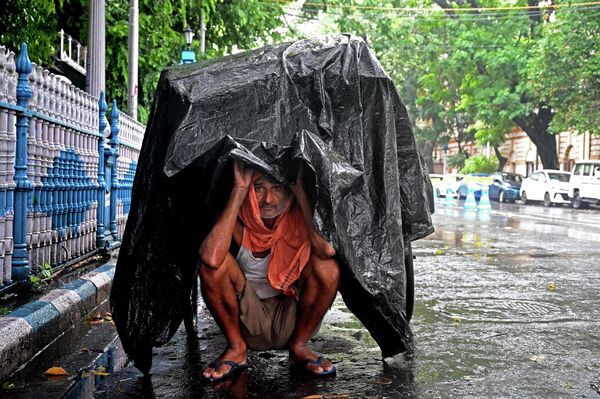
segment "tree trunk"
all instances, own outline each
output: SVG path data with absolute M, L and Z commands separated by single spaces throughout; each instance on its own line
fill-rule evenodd
M 508 158 L 504 157 L 497 146 L 492 147 L 494 148 L 495 154 L 499 162 L 498 171 L 502 171 L 508 160 Z
M 535 145 L 539 156 L 545 169 L 559 169 L 555 136 L 548 132 L 548 127 L 552 118 L 552 112 L 550 108 L 540 104 L 538 113 L 533 112 L 525 116 L 515 118 L 514 122 L 524 130 Z
M 422 142 L 417 142 L 417 147 L 421 155 L 422 159 L 426 166 L 429 173 L 433 173 L 433 150 L 434 144 L 431 140 L 427 140 Z

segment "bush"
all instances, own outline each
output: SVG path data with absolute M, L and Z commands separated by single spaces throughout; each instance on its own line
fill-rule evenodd
M 451 168 L 460 168 L 464 167 L 465 163 L 465 161 L 468 157 L 467 153 L 463 151 L 462 151 L 448 157 L 447 162 L 448 166 Z
M 459 172 L 463 174 L 472 173 L 491 173 L 495 172 L 498 168 L 499 164 L 498 159 L 494 156 L 489 157 L 489 158 L 484 155 L 480 155 L 476 156 L 472 156 L 465 160 L 465 166 Z

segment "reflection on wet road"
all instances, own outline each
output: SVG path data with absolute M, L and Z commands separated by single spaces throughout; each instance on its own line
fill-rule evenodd
M 600 211 L 505 204 L 493 204 L 492 212 L 466 211 L 457 206 L 439 206 L 434 217 L 436 233 L 415 244 L 416 310 L 412 325 L 415 335 L 415 351 L 418 361 L 415 367 L 417 385 L 424 397 L 570 398 L 575 397 L 598 397 L 597 388 L 600 384 L 600 258 Z

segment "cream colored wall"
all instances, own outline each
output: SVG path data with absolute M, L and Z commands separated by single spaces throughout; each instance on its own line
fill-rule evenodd
M 589 133 L 581 134 L 577 134 L 566 132 L 556 135 L 559 168 L 563 170 L 567 170 L 576 161 L 584 159 L 600 159 L 600 137 L 591 136 Z M 526 175 L 527 169 L 527 162 L 533 162 L 534 168 L 542 168 L 542 164 L 537 154 L 537 150 L 535 145 L 530 139 L 525 132 L 515 129 L 509 134 L 505 143 L 500 149 L 503 155 L 507 157 L 508 161 L 504 170 L 521 174 Z M 485 153 L 485 147 L 475 144 L 469 144 L 463 147 L 472 155 L 477 155 Z M 436 159 L 441 174 L 444 155 L 442 149 L 434 149 L 434 159 Z M 458 146 L 455 141 L 451 141 L 448 147 L 447 157 L 458 153 Z M 447 170 L 448 173 L 459 172 L 456 170 Z

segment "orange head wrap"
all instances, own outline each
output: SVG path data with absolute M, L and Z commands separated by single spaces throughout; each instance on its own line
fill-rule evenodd
M 271 230 L 265 226 L 261 217 L 257 198 L 253 186 L 255 181 L 262 175 L 255 171 L 252 180 L 252 185 L 241 207 L 239 216 L 246 229 L 242 245 L 253 252 L 261 252 L 271 249 L 271 257 L 268 269 L 268 281 L 274 288 L 282 290 L 287 295 L 296 296 L 295 291 L 290 287 L 299 277 L 310 258 L 310 242 L 308 233 L 302 213 L 292 195 L 288 199 L 284 211 L 276 220 Z

